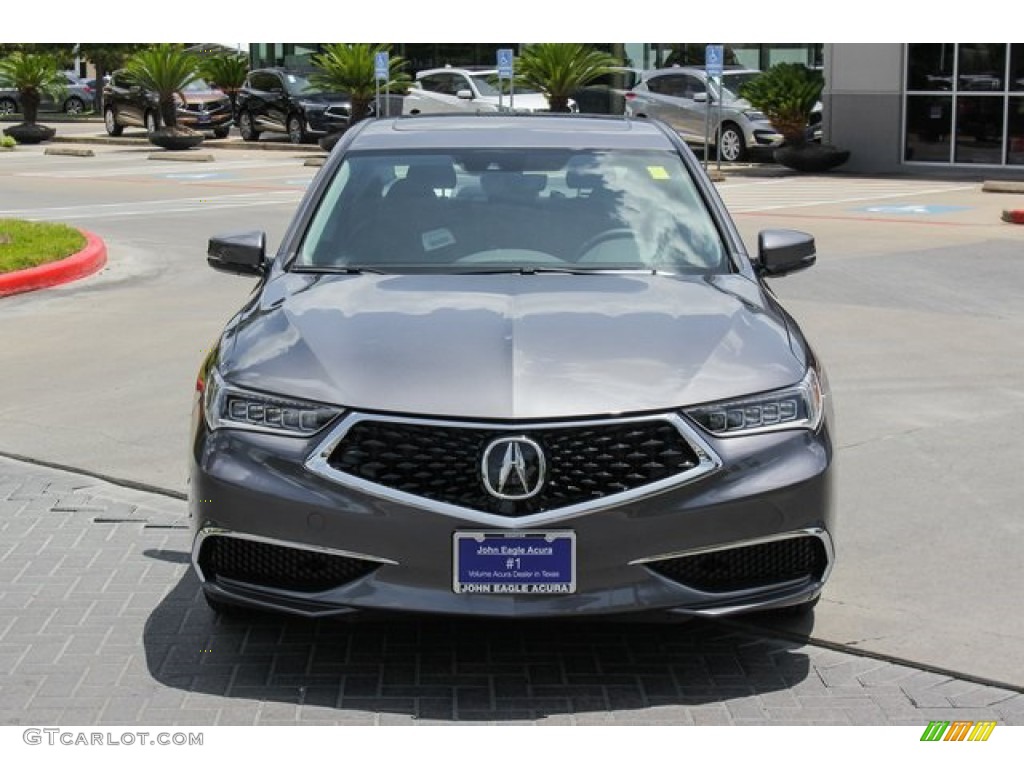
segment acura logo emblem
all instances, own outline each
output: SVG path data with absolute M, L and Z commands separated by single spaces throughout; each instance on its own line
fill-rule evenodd
M 487 491 L 496 498 L 507 500 L 520 500 L 529 498 L 537 494 L 545 482 L 546 466 L 543 451 L 537 443 L 524 436 L 497 439 L 488 446 L 483 455 L 481 467 L 483 483 Z

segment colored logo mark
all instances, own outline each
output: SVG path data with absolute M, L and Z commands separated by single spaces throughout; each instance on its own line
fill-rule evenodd
M 987 741 L 996 725 L 996 721 L 930 721 L 921 737 L 920 741 Z

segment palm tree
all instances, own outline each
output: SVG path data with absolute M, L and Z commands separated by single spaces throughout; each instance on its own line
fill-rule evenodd
M 820 98 L 824 83 L 822 74 L 799 63 L 787 62 L 778 64 L 741 86 L 739 94 L 755 108 L 763 112 L 773 126 L 785 139 L 786 146 L 797 147 L 806 143 L 807 129 L 812 113 Z
M 158 98 L 160 122 L 166 127 L 168 134 L 193 133 L 177 126 L 176 114 L 177 110 L 176 97 L 184 101 L 183 89 L 199 78 L 197 57 L 185 52 L 180 45 L 161 43 L 133 55 L 125 65 L 125 69 L 144 90 L 151 92 Z
M 378 87 L 375 77 L 375 57 L 378 52 L 390 52 L 389 46 L 381 44 L 356 43 L 352 44 L 339 43 L 326 46 L 323 53 L 312 57 L 312 63 L 318 69 L 309 79 L 313 86 L 329 91 L 347 93 L 350 98 L 350 125 L 358 122 L 366 117 Z M 412 80 L 402 70 L 406 62 L 401 56 L 389 56 L 389 81 L 379 83 L 380 92 L 387 90 L 393 93 L 405 93 Z
M 243 54 L 224 54 L 210 57 L 203 60 L 200 66 L 200 71 L 202 75 L 210 84 L 214 85 L 228 95 L 233 114 L 235 110 L 237 94 L 244 84 L 249 71 L 248 60 Z
M 570 112 L 568 102 L 572 93 L 620 63 L 615 57 L 585 44 L 575 43 L 538 43 L 528 45 L 522 50 L 515 63 L 516 82 L 546 94 L 551 112 Z
M 6 129 L 5 134 L 13 136 L 21 143 L 38 143 L 53 137 L 54 129 L 37 124 L 38 111 L 42 96 L 48 95 L 58 101 L 62 99 L 66 89 L 66 80 L 60 71 L 56 58 L 48 55 L 15 51 L 0 62 L 0 85 L 13 88 L 18 91 L 24 122 Z

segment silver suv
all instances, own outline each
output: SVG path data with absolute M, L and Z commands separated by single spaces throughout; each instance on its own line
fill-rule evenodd
M 645 71 L 642 81 L 626 94 L 626 114 L 633 117 L 649 117 L 661 119 L 673 127 L 687 143 L 703 145 L 707 131 L 712 145 L 720 147 L 722 160 L 738 161 L 746 159 L 750 147 L 775 147 L 781 145 L 783 138 L 772 126 L 763 113 L 756 110 L 738 95 L 741 85 L 762 73 L 753 69 L 727 69 L 723 72 L 720 95 L 713 78 L 710 83 L 706 70 L 698 67 L 674 67 Z M 710 128 L 705 127 L 710 106 Z

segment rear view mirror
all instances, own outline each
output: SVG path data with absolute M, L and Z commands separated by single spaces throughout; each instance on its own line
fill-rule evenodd
M 219 271 L 243 275 L 263 275 L 267 268 L 265 232 L 259 231 L 248 231 L 215 237 L 209 240 L 207 261 L 209 266 Z
M 780 276 L 812 266 L 816 260 L 816 248 L 813 236 L 803 232 L 792 230 L 763 230 L 758 235 L 758 253 L 756 265 L 760 273 L 767 277 Z

